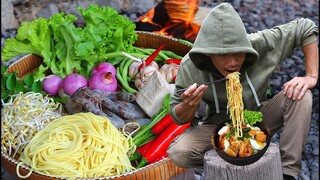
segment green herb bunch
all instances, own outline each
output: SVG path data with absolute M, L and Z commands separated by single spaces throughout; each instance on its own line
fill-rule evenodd
M 34 75 L 32 74 L 28 74 L 23 80 L 18 77 L 17 78 L 17 73 L 8 73 L 6 72 L 7 68 L 7 66 L 1 65 L 1 98 L 5 103 L 9 101 L 12 95 L 17 94 L 21 92 L 25 93 L 31 91 L 35 92 L 39 92 L 44 94 L 46 93 L 42 91 L 42 84 L 40 80 L 34 81 Z
M 262 112 L 249 110 L 244 110 L 244 123 L 246 124 L 250 124 L 252 126 L 258 122 L 262 122 L 263 118 L 263 116 Z

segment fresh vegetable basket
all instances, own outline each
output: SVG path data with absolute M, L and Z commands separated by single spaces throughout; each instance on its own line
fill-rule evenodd
M 101 179 L 116 179 L 123 180 L 128 179 L 132 180 L 137 179 L 150 179 L 165 180 L 175 176 L 185 171 L 186 169 L 175 166 L 170 158 L 166 158 L 157 162 L 135 170 L 131 172 L 115 176 L 105 177 L 101 177 Z M 149 48 L 157 48 L 162 45 L 166 45 L 165 46 L 164 50 L 168 50 L 173 52 L 180 56 L 184 56 L 192 48 L 189 44 L 174 38 L 169 37 L 158 34 L 147 32 L 137 31 L 138 38 L 134 45 L 138 47 Z M 7 72 L 18 72 L 17 76 L 22 77 L 36 70 L 41 65 L 42 61 L 41 57 L 34 55 L 26 55 L 8 67 Z M 2 151 L 1 154 L 1 166 L 5 169 L 11 174 L 17 176 L 17 167 L 18 161 L 10 157 Z M 33 173 L 26 179 L 56 179 L 35 173 Z M 21 175 L 25 175 L 29 173 L 29 168 L 25 166 L 20 166 L 19 171 Z

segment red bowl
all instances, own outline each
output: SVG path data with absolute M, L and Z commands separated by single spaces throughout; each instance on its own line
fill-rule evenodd
M 218 131 L 224 126 L 226 126 L 223 124 L 219 125 L 218 130 L 212 134 L 212 143 L 213 149 L 215 149 L 218 155 L 223 159 L 229 163 L 235 165 L 239 166 L 243 166 L 251 164 L 257 161 L 264 155 L 270 144 L 271 140 L 271 135 L 270 130 L 266 127 L 264 123 L 257 123 L 253 126 L 256 126 L 260 128 L 267 136 L 267 143 L 265 147 L 261 150 L 251 156 L 247 157 L 234 157 L 230 156 L 220 149 L 218 145 L 219 143 L 219 138 Z

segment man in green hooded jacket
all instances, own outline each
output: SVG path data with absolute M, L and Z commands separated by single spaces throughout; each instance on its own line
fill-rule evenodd
M 217 130 L 217 125 L 231 120 L 227 111 L 227 99 L 225 82 L 219 82 L 209 85 L 200 85 L 207 82 L 225 78 L 229 73 L 240 72 L 240 80 L 243 90 L 242 94 L 244 109 L 263 112 L 264 122 L 271 131 L 272 135 L 283 127 L 283 132 L 280 138 L 280 145 L 281 161 L 285 178 L 300 175 L 302 154 L 308 133 L 311 119 L 312 107 L 312 94 L 310 89 L 316 85 L 318 77 L 318 48 L 317 41 L 318 29 L 314 22 L 308 19 L 297 19 L 283 25 L 251 34 L 247 34 L 242 21 L 232 6 L 227 3 L 222 3 L 214 8 L 205 18 L 192 48 L 188 54 L 184 57 L 180 65 L 175 84 L 175 92 L 171 98 L 171 114 L 176 124 L 184 124 L 195 120 L 195 115 L 202 100 L 207 104 L 206 115 L 201 124 L 190 128 L 172 142 L 167 152 L 169 156 L 177 166 L 186 168 L 199 167 L 203 166 L 203 158 L 206 151 L 212 149 L 211 138 L 213 131 Z M 269 78 L 277 68 L 293 51 L 297 47 L 302 47 L 305 59 L 306 76 L 302 77 L 295 77 L 283 85 L 283 90 L 271 99 L 267 99 L 267 93 Z M 189 88 L 180 95 L 176 91 L 183 88 Z

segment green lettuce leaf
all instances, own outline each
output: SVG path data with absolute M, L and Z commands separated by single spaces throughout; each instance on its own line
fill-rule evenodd
M 262 122 L 263 118 L 263 114 L 262 113 L 258 111 L 244 110 L 244 123 L 247 124 L 253 125 L 257 123 L 258 122 Z
M 50 66 L 52 73 L 63 77 L 74 72 L 75 68 L 78 73 L 82 74 L 82 73 L 86 74 L 86 67 L 81 67 L 81 59 L 77 56 L 75 52 L 74 45 L 78 42 L 82 40 L 84 31 L 80 28 L 75 27 L 74 23 L 77 19 L 77 16 L 70 14 L 66 14 L 62 12 L 54 15 L 50 17 L 50 25 L 53 31 L 55 43 L 55 52 L 57 57 L 58 58 L 51 62 L 44 62 Z
M 119 14 L 116 10 L 111 7 L 100 7 L 96 4 L 90 4 L 87 9 L 78 8 L 86 23 L 86 25 L 84 28 L 86 38 L 76 44 L 76 54 L 82 57 L 86 57 L 87 56 L 98 59 L 98 61 L 104 61 L 108 53 L 121 52 L 121 51 L 130 52 L 134 52 L 134 47 L 133 45 L 137 39 L 137 34 L 135 31 L 136 26 L 133 22 Z
M 12 38 L 6 39 L 2 52 L 1 56 L 3 61 L 7 61 L 16 56 L 23 54 L 34 54 L 43 57 L 44 61 L 49 62 L 53 61 L 55 58 L 53 43 L 53 35 L 52 30 L 47 19 L 43 18 L 39 18 L 35 20 L 30 22 L 22 22 L 18 29 L 17 33 L 16 38 Z M 48 70 L 49 67 L 42 66 L 38 73 L 35 74 L 35 79 L 39 79 L 45 77 L 44 72 Z

